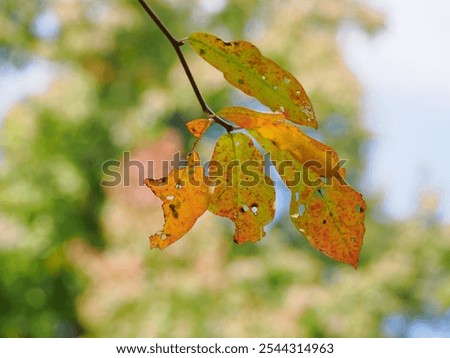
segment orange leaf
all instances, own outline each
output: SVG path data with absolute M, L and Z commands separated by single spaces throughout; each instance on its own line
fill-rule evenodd
M 318 187 L 305 186 L 299 191 L 292 191 L 294 196 L 290 207 L 291 217 L 294 224 L 306 237 L 313 246 L 327 255 L 337 260 L 348 263 L 357 268 L 359 256 L 365 231 L 364 220 L 366 205 L 361 195 L 349 186 L 333 181 L 332 185 L 321 183 Z M 296 200 L 298 192 L 300 197 Z
M 213 119 L 196 119 L 186 123 L 186 126 L 191 133 L 192 134 L 197 138 L 201 138 L 213 123 Z
M 271 159 L 275 161 L 277 169 L 281 177 L 291 192 L 290 217 L 296 227 L 308 240 L 312 246 L 334 259 L 350 264 L 357 269 L 360 251 L 362 246 L 365 229 L 364 221 L 366 205 L 361 195 L 346 184 L 342 184 L 337 180 L 324 181 L 315 173 L 302 166 L 290 152 L 285 150 L 280 151 L 271 141 L 263 137 L 255 130 L 250 130 L 250 132 L 264 149 L 270 153 Z
M 200 163 L 198 153 L 192 152 L 188 157 L 188 166 L 184 168 L 174 168 L 167 177 L 156 180 L 149 178 L 145 180 L 145 184 L 164 202 L 162 204 L 165 220 L 163 231 L 150 237 L 150 244 L 151 248 L 157 247 L 161 249 L 165 248 L 179 239 L 192 228 L 198 218 L 206 211 L 209 201 L 209 191 L 204 178 L 203 168 Z
M 336 151 L 332 148 L 308 136 L 295 126 L 286 121 L 281 114 L 265 113 L 261 113 L 242 107 L 228 107 L 218 111 L 218 115 L 235 123 L 239 126 L 246 129 L 252 129 L 265 138 L 271 141 L 276 148 L 288 151 L 297 161 L 313 170 L 321 176 L 328 177 L 338 174 L 345 178 L 345 173 L 343 169 L 338 169 L 339 165 L 339 157 Z
M 241 133 L 232 133 L 221 136 L 217 143 L 209 167 L 209 177 L 216 182 L 208 210 L 219 216 L 227 217 L 235 223 L 235 230 L 234 241 L 239 244 L 247 242 L 255 242 L 266 236 L 263 227 L 272 221 L 274 216 L 275 193 L 272 180 L 264 175 L 264 159 L 249 137 Z
M 196 52 L 204 59 L 223 73 L 225 79 L 233 85 L 249 95 L 254 97 L 274 111 L 281 112 L 286 118 L 295 123 L 310 126 L 314 128 L 318 126 L 311 102 L 301 84 L 287 71 L 271 60 L 263 56 L 259 50 L 251 43 L 244 41 L 225 42 L 212 34 L 198 32 L 189 35 L 189 42 Z

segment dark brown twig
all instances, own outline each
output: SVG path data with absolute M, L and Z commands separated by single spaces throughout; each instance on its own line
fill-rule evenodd
M 201 107 L 206 116 L 213 119 L 217 123 L 223 127 L 229 132 L 235 130 L 236 128 L 226 122 L 215 114 L 209 107 L 205 101 L 197 85 L 184 56 L 181 50 L 181 46 L 185 43 L 183 41 L 177 40 L 159 18 L 156 14 L 148 5 L 144 0 L 138 0 L 140 4 L 153 21 L 158 27 L 168 40 L 169 40 L 175 51 L 189 80 L 194 92 Z

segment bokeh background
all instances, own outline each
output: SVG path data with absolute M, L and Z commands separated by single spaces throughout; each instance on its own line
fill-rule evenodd
M 130 152 L 133 160 L 153 161 L 153 177 L 161 176 L 163 161 L 172 159 L 175 152 L 187 153 L 193 142 L 183 123 L 203 116 L 172 48 L 134 0 L 50 0 L 30 1 L 0 0 L 0 337 L 328 337 L 450 337 L 450 230 L 444 185 L 450 174 L 444 134 L 449 132 L 450 110 L 443 104 L 448 85 L 435 87 L 424 69 L 432 68 L 437 81 L 450 73 L 438 70 L 449 51 L 434 53 L 427 31 L 414 30 L 437 22 L 419 7 L 423 5 L 442 14 L 443 1 L 390 2 L 398 5 L 383 8 L 387 1 L 362 2 L 347 0 L 246 0 L 149 1 L 177 38 L 195 31 L 208 31 L 229 40 L 242 38 L 254 42 L 263 53 L 291 71 L 301 81 L 314 103 L 321 130 L 310 134 L 336 148 L 347 163 L 350 183 L 364 194 L 368 203 L 367 230 L 358 270 L 332 260 L 313 250 L 285 216 L 286 208 L 281 205 L 266 237 L 259 244 L 238 246 L 232 243 L 232 226 L 226 220 L 206 213 L 183 239 L 164 251 L 149 250 L 147 237 L 161 228 L 163 221 L 160 203 L 143 184 L 137 166 L 121 168 L 130 174 L 130 186 L 102 187 L 102 164 L 108 160 L 123 160 L 123 152 Z M 259 105 L 229 86 L 218 73 L 186 46 L 183 50 L 208 103 L 215 111 L 226 105 Z M 213 127 L 199 149 L 203 160 L 207 160 L 222 129 Z M 407 211 L 402 206 L 400 197 L 391 198 L 415 178 L 408 190 Z M 428 168 L 406 164 L 419 154 Z M 426 94 L 433 91 L 440 99 L 428 105 Z M 277 187 L 280 197 L 288 195 L 285 187 Z M 408 37 L 409 52 L 400 45 Z

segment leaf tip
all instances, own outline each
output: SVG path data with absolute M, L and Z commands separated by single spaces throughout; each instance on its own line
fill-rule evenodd
M 350 265 L 356 270 L 358 269 L 359 262 L 360 250 L 357 250 L 357 252 L 351 253 L 350 251 L 347 257 L 343 260 L 342 261 Z

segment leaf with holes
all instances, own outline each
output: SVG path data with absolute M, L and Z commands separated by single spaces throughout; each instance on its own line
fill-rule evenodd
M 192 135 L 198 139 L 202 137 L 213 123 L 213 119 L 196 119 L 186 123 L 186 126 Z
M 329 177 L 338 175 L 345 177 L 344 169 L 339 169 L 339 157 L 336 151 L 332 148 L 308 136 L 294 125 L 290 123 L 280 114 L 266 113 L 257 112 L 247 108 L 239 107 L 228 107 L 218 111 L 218 115 L 231 121 L 243 128 L 248 129 L 252 129 L 265 138 L 271 141 L 278 150 L 286 150 L 299 162 L 315 171 L 319 176 Z
M 225 42 L 216 36 L 206 33 L 198 32 L 189 35 L 189 43 L 200 56 L 223 73 L 225 79 L 233 85 L 247 94 L 254 97 L 274 111 L 281 112 L 286 118 L 295 123 L 317 128 L 317 123 L 311 102 L 302 86 L 293 75 L 268 58 L 264 57 L 258 49 L 251 43 L 244 41 Z
M 360 251 L 362 246 L 365 229 L 364 221 L 366 205 L 361 195 L 345 183 L 342 183 L 334 178 L 325 181 L 313 171 L 301 165 L 289 151 L 281 151 L 269 140 L 260 135 L 256 130 L 249 130 L 251 134 L 270 155 L 281 177 L 291 192 L 290 217 L 296 227 L 308 240 L 312 246 L 334 259 L 350 264 L 357 269 Z
M 179 239 L 192 228 L 198 218 L 207 210 L 209 202 L 209 189 L 205 181 L 203 168 L 200 163 L 197 152 L 192 152 L 188 157 L 188 166 L 184 168 L 174 168 L 167 177 L 157 180 L 146 178 L 145 183 L 163 202 L 163 208 L 165 220 L 163 231 L 150 237 L 150 247 L 163 249 Z
M 307 238 L 313 246 L 334 259 L 348 263 L 357 268 L 360 251 L 362 246 L 365 229 L 364 220 L 366 205 L 361 194 L 357 192 L 348 185 L 343 185 L 337 181 L 333 181 L 332 185 L 321 183 L 318 187 L 304 186 L 299 195 L 299 199 L 291 201 L 291 217 L 294 224 Z
M 227 217 L 235 223 L 235 230 L 234 241 L 239 244 L 259 241 L 265 234 L 263 227 L 271 222 L 274 216 L 275 192 L 272 180 L 264 174 L 264 159 L 249 137 L 242 133 L 231 133 L 222 136 L 216 144 L 209 167 L 209 178 L 215 182 L 214 191 L 211 198 L 208 210 L 219 216 Z

